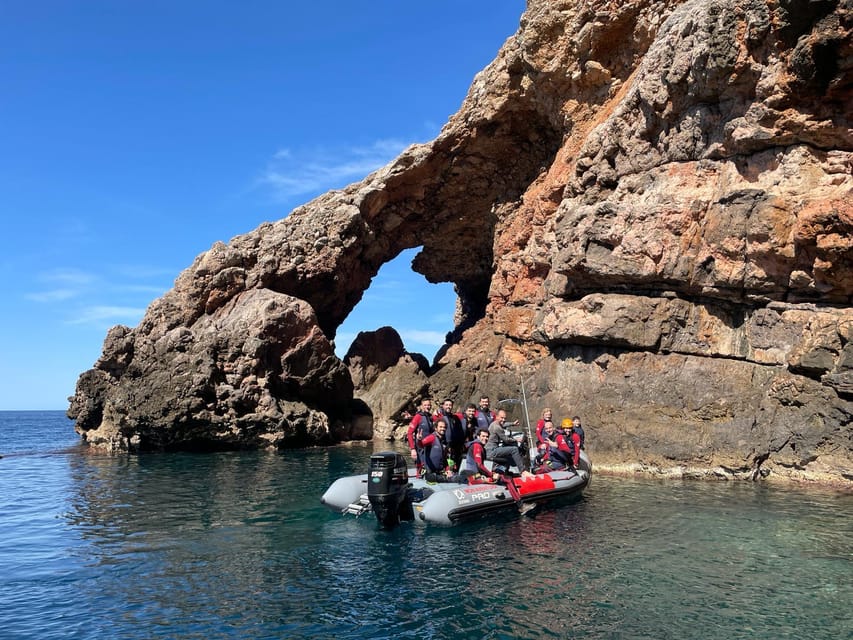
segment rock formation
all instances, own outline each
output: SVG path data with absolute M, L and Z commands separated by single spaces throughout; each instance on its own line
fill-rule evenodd
M 398 333 L 391 327 L 383 327 L 375 331 L 359 333 L 344 358 L 354 384 L 354 397 L 369 411 L 370 425 L 369 437 L 392 439 L 404 435 L 400 425 L 406 423 L 406 415 L 412 407 L 412 400 L 429 394 L 429 363 L 422 354 L 408 354 Z
M 412 267 L 432 282 L 453 282 L 458 296 L 456 327 L 422 389 L 416 377 L 399 385 L 413 399 L 425 392 L 466 402 L 485 390 L 493 397 L 516 396 L 522 378 L 537 410 L 547 404 L 560 416 L 579 412 L 586 423 L 588 445 L 597 465 L 720 477 L 801 477 L 853 484 L 853 309 L 853 1 L 686 0 L 529 0 L 518 30 L 484 71 L 477 75 L 460 110 L 432 143 L 411 147 L 387 166 L 345 189 L 327 193 L 275 222 L 212 248 L 180 275 L 173 290 L 152 304 L 138 328 L 114 327 L 94 368 L 82 375 L 68 413 L 88 443 L 122 449 L 296 445 L 364 436 L 350 372 L 333 354 L 334 334 L 383 264 L 410 247 L 423 247 Z M 368 405 L 386 394 L 371 394 L 382 373 L 359 392 Z M 399 406 L 381 410 L 391 420 Z

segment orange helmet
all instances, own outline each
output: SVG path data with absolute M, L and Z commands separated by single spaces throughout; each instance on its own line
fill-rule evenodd
M 563 429 L 570 428 L 573 426 L 573 421 L 569 418 L 564 418 L 562 421 L 561 426 Z

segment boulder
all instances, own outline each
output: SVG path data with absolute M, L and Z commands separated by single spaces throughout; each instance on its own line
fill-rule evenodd
M 355 397 L 371 410 L 373 437 L 390 440 L 404 436 L 408 422 L 407 417 L 414 399 L 418 399 L 427 392 L 429 384 L 428 377 L 429 370 L 428 361 L 420 354 L 408 354 L 399 335 L 392 327 L 383 327 L 374 332 L 360 332 L 344 358 L 344 362 L 348 367 L 355 386 Z

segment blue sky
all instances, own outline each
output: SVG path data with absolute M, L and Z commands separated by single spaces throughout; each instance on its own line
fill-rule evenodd
M 337 1 L 315 0 L 311 3 L 129 0 L 93 1 L 10 0 L 0 6 L 0 145 L 0 227 L 5 245 L 0 262 L 5 277 L 0 306 L 0 410 L 65 409 L 78 377 L 98 359 L 107 329 L 116 324 L 137 325 L 149 303 L 170 288 L 178 274 L 212 244 L 252 230 L 264 221 L 279 219 L 322 192 L 357 181 L 395 157 L 407 144 L 432 140 L 450 115 L 457 111 L 475 74 L 493 60 L 502 43 L 517 30 L 524 0 Z M 452 323 L 455 298 L 450 284 L 431 285 L 409 269 L 414 250 L 384 266 L 363 299 L 339 331 L 336 343 L 341 356 L 357 332 L 390 324 L 399 330 L 408 349 L 432 357 Z M 428 295 L 435 318 L 414 317 L 405 310 Z

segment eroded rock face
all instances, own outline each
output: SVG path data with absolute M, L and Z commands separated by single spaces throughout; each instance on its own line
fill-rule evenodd
M 297 446 L 319 441 L 333 442 L 333 432 L 349 435 L 348 414 L 353 387 L 348 371 L 334 355 L 331 345 L 317 325 L 313 309 L 304 301 L 266 289 L 252 289 L 238 294 L 216 310 L 202 315 L 190 326 L 173 326 L 157 315 L 158 303 L 153 304 L 141 326 L 134 330 L 116 326 L 107 336 L 104 356 L 81 379 L 70 409 L 88 443 L 111 449 L 228 448 L 268 446 Z
M 359 333 L 344 358 L 355 386 L 354 395 L 357 401 L 370 411 L 370 430 L 365 432 L 365 436 L 391 440 L 400 435 L 400 426 L 406 422 L 405 415 L 414 401 L 417 405 L 421 398 L 429 393 L 429 362 L 420 354 L 407 352 L 397 331 L 390 327 L 383 327 L 375 331 Z
M 210 249 L 180 276 L 173 290 L 152 304 L 139 327 L 111 330 L 96 367 L 81 376 L 69 413 L 88 442 L 127 448 L 202 442 L 215 446 L 321 442 L 352 436 L 351 379 L 328 343 L 381 266 L 407 248 L 423 246 L 412 267 L 433 282 L 454 282 L 459 298 L 456 329 L 427 381 L 427 392 L 468 402 L 481 393 L 516 397 L 521 377 L 536 404 L 583 415 L 596 464 L 744 477 L 785 475 L 853 483 L 853 356 L 851 343 L 853 280 L 853 2 L 837 1 L 632 0 L 626 2 L 530 0 L 518 32 L 474 81 L 464 104 L 433 143 L 411 147 L 386 167 L 344 190 L 327 193 L 280 220 Z M 401 360 L 378 372 L 359 397 L 393 429 L 398 400 L 376 412 L 395 385 L 412 399 L 425 392 L 414 370 L 406 382 L 392 373 Z M 465 252 L 445 238 L 465 239 Z

